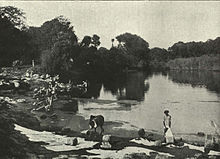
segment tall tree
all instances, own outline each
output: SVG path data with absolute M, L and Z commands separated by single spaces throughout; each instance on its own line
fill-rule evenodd
M 1 55 L 0 61 L 0 65 L 3 66 L 7 66 L 11 65 L 13 61 L 19 59 L 28 52 L 29 42 L 29 37 L 27 36 L 26 29 L 25 21 L 22 21 L 25 19 L 24 14 L 20 9 L 13 7 L 10 6 L 6 7 L 0 7 L 1 14 L 0 19 L 0 57 Z
M 27 29 L 26 20 L 25 14 L 22 10 L 12 6 L 6 6 L 4 7 L 0 7 L 0 18 L 2 19 L 6 19 L 11 22 L 13 26 L 17 27 L 17 28 L 22 30 Z
M 63 37 L 64 39 L 67 38 L 72 45 L 77 45 L 78 43 L 78 41 L 77 36 L 76 36 L 70 21 L 66 18 L 62 16 L 60 16 L 46 22 L 40 27 L 30 27 L 30 29 L 28 31 L 32 38 L 32 42 L 35 47 L 34 46 L 34 51 L 37 59 L 38 58 L 39 58 L 42 52 L 46 50 L 51 50 L 54 46 L 58 39 Z
M 114 46 L 114 39 L 115 38 L 111 39 L 112 45 L 113 48 Z
M 91 45 L 92 38 L 89 36 L 84 36 L 83 40 L 81 42 L 80 46 L 87 47 L 89 47 L 90 43 Z
M 101 43 L 100 41 L 100 37 L 97 35 L 95 33 L 92 37 L 92 41 L 90 42 L 94 45 L 93 46 L 97 48 Z
M 116 37 L 119 43 L 119 48 L 125 48 L 124 51 L 125 49 L 127 53 L 133 55 L 136 61 L 136 65 L 140 64 L 140 62 L 142 63 L 141 65 L 147 66 L 149 62 L 149 51 L 150 51 L 148 42 L 147 42 L 139 36 L 138 36 L 134 34 L 129 33 L 125 33 Z

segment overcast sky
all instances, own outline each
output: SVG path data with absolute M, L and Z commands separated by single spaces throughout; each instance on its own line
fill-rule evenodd
M 111 45 L 111 39 L 122 33 L 129 32 L 140 36 L 149 42 L 150 48 L 159 47 L 167 48 L 176 42 L 181 41 L 185 42 L 194 41 L 205 41 L 209 39 L 213 39 L 220 36 L 220 2 L 144 2 L 90 2 L 79 2 L 29 2 L 25 1 L 21 2 L 15 2 L 0 2 L 0 6 L 12 5 L 22 9 L 26 12 L 27 24 L 33 26 L 41 26 L 45 21 L 50 20 L 60 15 L 63 15 L 71 21 L 77 36 L 82 39 L 84 35 L 89 35 L 98 34 L 101 38 L 101 46 L 109 48 Z

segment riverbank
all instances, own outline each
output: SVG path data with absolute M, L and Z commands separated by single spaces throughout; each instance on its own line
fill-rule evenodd
M 195 134 L 175 134 L 176 139 L 182 137 L 186 145 L 178 147 L 155 146 L 153 141 L 162 139 L 162 135 L 158 132 L 146 130 L 146 135 L 150 141 L 144 140 L 139 141 L 134 139 L 138 137 L 138 132 L 139 128 L 128 124 L 117 121 L 106 121 L 104 127 L 105 131 L 104 134 L 110 134 L 128 142 L 120 144 L 121 148 L 117 150 L 104 150 L 99 147 L 100 143 L 99 142 L 90 147 L 82 147 L 76 150 L 71 150 L 55 151 L 47 149 L 45 145 L 57 143 L 53 141 L 43 140 L 41 131 L 47 131 L 45 133 L 49 139 L 55 134 L 60 135 L 59 138 L 63 139 L 67 136 L 80 139 L 78 141 L 84 141 L 85 137 L 85 131 L 89 128 L 88 123 L 89 119 L 82 114 L 76 113 L 79 108 L 78 102 L 86 102 L 93 103 L 95 106 L 98 102 L 100 105 L 117 102 L 125 105 L 128 104 L 136 104 L 136 101 L 124 100 L 115 101 L 107 100 L 102 100 L 79 98 L 72 99 L 66 96 L 59 97 L 53 104 L 54 108 L 52 112 L 38 111 L 32 111 L 35 107 L 33 104 L 35 100 L 33 97 L 33 89 L 38 85 L 35 81 L 30 81 L 31 89 L 22 93 L 13 93 L 9 91 L 4 91 L 0 90 L 0 97 L 8 97 L 6 101 L 9 101 L 8 106 L 1 109 L 1 114 L 0 116 L 7 119 L 2 124 L 2 129 L 6 122 L 10 124 L 11 129 L 6 133 L 4 128 L 1 130 L 7 134 L 11 134 L 8 132 L 13 132 L 17 138 L 13 138 L 9 137 L 6 142 L 7 142 L 11 139 L 15 141 L 8 147 L 19 147 L 24 151 L 18 151 L 23 153 L 17 158 L 21 158 L 33 156 L 41 158 L 51 158 L 56 157 L 61 158 L 66 156 L 69 157 L 82 158 L 83 156 L 87 158 L 102 158 L 114 156 L 120 155 L 120 158 L 134 158 L 138 155 L 147 158 L 159 156 L 170 158 L 185 158 L 188 156 L 194 156 L 196 155 L 203 156 L 203 147 L 197 147 L 204 145 L 204 135 L 200 136 Z M 38 137 L 38 142 L 32 142 L 33 132 L 31 137 L 27 135 L 33 130 L 35 130 Z M 14 130 L 14 124 L 18 125 L 16 130 L 21 131 L 23 135 Z M 12 69 L 8 76 L 15 75 Z M 17 77 L 23 74 L 22 71 L 18 71 Z M 5 153 L 9 154 L 14 151 L 13 149 Z M 193 147 L 187 143 L 193 144 L 198 146 Z M 26 147 L 21 143 L 29 143 Z M 75 149 L 75 147 L 70 145 L 71 149 Z M 65 145 L 62 141 L 61 147 Z M 25 137 L 24 135 L 28 136 L 30 138 Z
M 172 70 L 201 70 L 216 71 L 220 71 L 220 56 L 219 54 L 215 55 L 211 54 L 212 55 L 204 55 L 199 57 L 181 58 L 177 58 L 173 60 L 171 60 L 166 63 L 166 67 Z

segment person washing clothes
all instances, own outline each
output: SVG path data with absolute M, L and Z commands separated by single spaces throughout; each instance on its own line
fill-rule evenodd
M 172 134 L 171 127 L 171 115 L 169 114 L 169 110 L 165 110 L 164 113 L 164 118 L 163 122 L 164 128 L 164 134 L 166 141 L 166 143 L 173 143 L 174 141 L 173 132 Z
M 171 115 L 169 115 L 169 110 L 165 110 L 164 113 L 164 118 L 163 122 L 164 128 L 164 135 L 168 129 L 171 128 Z

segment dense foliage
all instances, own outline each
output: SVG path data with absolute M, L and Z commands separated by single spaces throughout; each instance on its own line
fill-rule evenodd
M 0 7 L 0 57 L 1 55 L 0 62 L 0 66 L 7 66 L 11 65 L 12 62 L 17 59 L 22 59 L 26 58 L 27 53 L 29 48 L 30 48 L 29 37 L 26 31 L 25 30 L 27 29 L 23 20 L 24 18 L 24 13 L 20 10 L 16 8 L 12 7 L 8 6 L 10 7 Z
M 168 48 L 170 58 L 172 59 L 177 58 L 184 57 L 182 58 L 193 57 L 198 57 L 207 54 L 220 54 L 220 37 L 219 37 L 214 40 L 209 40 L 205 42 L 190 42 L 186 43 L 180 42 L 176 43 L 172 46 Z
M 33 54 L 33 58 L 37 60 L 40 58 L 42 52 L 43 52 L 46 50 L 51 50 L 54 46 L 54 45 L 60 37 L 60 34 L 64 34 L 67 36 L 63 37 L 63 40 L 64 42 L 66 37 L 67 39 L 67 40 L 73 44 L 76 44 L 77 42 L 77 37 L 74 32 L 73 29 L 73 27 L 69 21 L 69 20 L 62 16 L 60 16 L 55 18 L 50 21 L 45 22 L 41 27 L 30 27 L 28 31 L 29 35 L 32 37 L 32 41 L 31 41 L 33 46 L 32 50 Z
M 44 23 L 39 27 L 27 27 L 25 20 L 25 15 L 23 11 L 14 7 L 9 6 L 7 7 L 0 7 L 0 55 L 1 56 L 0 63 L 1 66 L 10 66 L 14 60 L 20 60 L 25 64 L 31 64 L 31 60 L 34 60 L 41 65 L 43 71 L 52 74 L 59 74 L 65 76 L 71 76 L 75 72 L 82 72 L 101 75 L 106 77 L 107 74 L 116 74 L 128 69 L 142 69 L 151 67 L 154 68 L 164 68 L 167 62 L 174 59 L 179 58 L 197 57 L 207 54 L 219 54 L 220 46 L 220 36 L 214 40 L 209 40 L 205 42 L 189 42 L 187 43 L 179 42 L 168 48 L 168 50 L 159 48 L 155 48 L 149 49 L 149 44 L 144 39 L 137 35 L 129 33 L 125 33 L 117 36 L 108 41 L 112 43 L 112 47 L 108 49 L 100 47 L 101 39 L 97 34 L 87 35 L 80 41 L 79 41 L 69 20 L 62 15 Z M 118 45 L 114 45 L 116 40 Z
M 119 43 L 118 47 L 121 48 L 123 48 L 125 53 L 126 53 L 133 56 L 135 62 L 134 65 L 140 67 L 146 67 L 148 65 L 149 61 L 149 51 L 150 51 L 148 42 L 145 41 L 145 40 L 138 36 L 134 34 L 126 33 L 125 33 L 116 37 L 116 38 Z
M 150 67 L 153 68 L 159 68 L 159 69 L 168 67 L 171 68 L 175 68 L 174 67 L 178 68 L 189 67 L 185 65 L 182 67 L 177 66 L 179 65 L 183 65 L 183 63 L 190 63 L 190 65 L 197 65 L 196 60 L 192 61 L 191 59 L 196 59 L 192 57 L 199 57 L 205 55 L 214 55 L 210 57 L 216 56 L 220 54 L 220 37 L 219 37 L 214 40 L 209 40 L 205 42 L 190 42 L 186 43 L 180 42 L 176 43 L 172 46 L 168 48 L 168 50 L 163 49 L 159 48 L 154 48 L 150 50 Z M 179 58 L 189 58 L 188 60 L 184 60 Z M 171 63 L 172 63 L 172 67 L 171 67 Z M 192 68 L 196 68 L 198 67 L 194 67 Z M 171 61 L 168 63 L 166 62 Z

